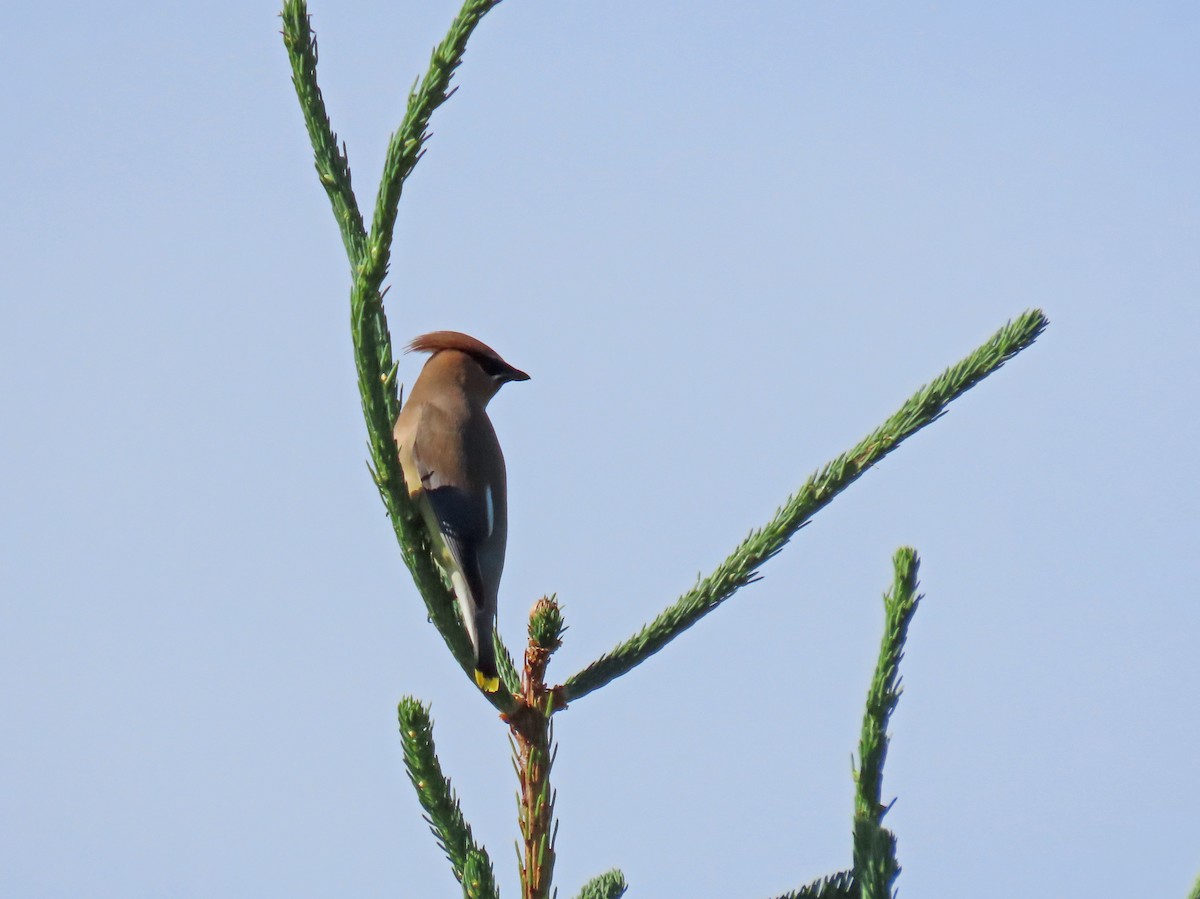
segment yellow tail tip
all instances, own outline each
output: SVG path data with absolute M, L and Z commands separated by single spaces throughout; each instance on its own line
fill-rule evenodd
M 499 678 L 496 676 L 489 677 L 477 668 L 474 672 L 474 678 L 478 687 L 488 693 L 494 693 L 498 691 L 499 687 Z

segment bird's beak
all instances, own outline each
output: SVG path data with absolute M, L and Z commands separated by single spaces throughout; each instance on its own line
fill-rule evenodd
M 506 381 L 526 381 L 530 379 L 530 376 L 526 373 L 520 370 L 511 367 L 505 378 Z

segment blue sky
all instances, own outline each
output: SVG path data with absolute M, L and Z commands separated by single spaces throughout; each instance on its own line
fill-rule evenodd
M 872 429 L 918 387 L 1026 307 L 1044 307 L 1053 324 L 1041 340 L 823 511 L 756 583 L 647 664 L 559 716 L 560 895 L 613 865 L 624 869 L 635 896 L 770 897 L 850 864 L 851 754 L 879 635 L 891 553 L 903 543 L 921 551 L 924 600 L 912 628 L 885 782 L 907 896 L 1185 895 L 1199 869 L 1200 684 L 1194 660 L 1200 617 L 1197 335 L 1200 331 L 1200 8 L 1193 3 L 602 3 L 505 1 L 481 26 L 401 205 L 389 301 L 396 338 L 452 327 L 480 336 L 534 378 L 505 389 L 491 408 L 509 463 L 511 522 L 499 626 L 515 644 L 534 598 L 557 590 L 571 629 L 550 673 L 561 680 L 639 627 L 720 560 L 812 471 Z M 428 627 L 367 474 L 347 326 L 347 266 L 301 124 L 272 3 L 22 5 L 7 12 L 0 47 L 6 129 L 0 179 L 0 319 L 4 479 L 0 484 L 0 894 L 25 897 L 457 896 L 404 775 L 393 712 L 403 693 L 432 703 L 440 755 L 510 897 L 515 894 L 513 781 L 505 733 Z M 370 205 L 387 137 L 455 4 L 313 0 L 323 88 L 364 205 Z M 421 360 L 405 357 L 399 377 L 411 384 Z

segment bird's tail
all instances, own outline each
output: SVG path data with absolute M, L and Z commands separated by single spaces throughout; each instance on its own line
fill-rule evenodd
M 476 666 L 474 677 L 477 684 L 484 692 L 493 693 L 499 689 L 499 679 L 492 633 L 494 624 L 491 616 L 481 612 L 476 616 L 475 640 Z
M 495 693 L 499 688 L 499 679 L 496 665 L 492 634 L 494 625 L 493 615 L 488 613 L 478 605 L 465 577 L 457 568 L 451 568 L 450 575 L 460 614 L 473 648 L 476 662 L 474 678 L 478 686 L 487 693 Z

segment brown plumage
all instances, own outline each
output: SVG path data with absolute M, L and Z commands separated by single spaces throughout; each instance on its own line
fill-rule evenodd
M 453 331 L 437 331 L 415 338 L 408 350 L 431 353 L 397 419 L 394 432 L 408 489 L 418 504 L 434 542 L 437 555 L 450 578 L 476 658 L 476 682 L 489 693 L 499 688 L 492 637 L 507 536 L 507 491 L 504 458 L 485 406 L 505 382 L 527 380 L 529 376 L 505 362 L 494 350 L 471 336 Z

